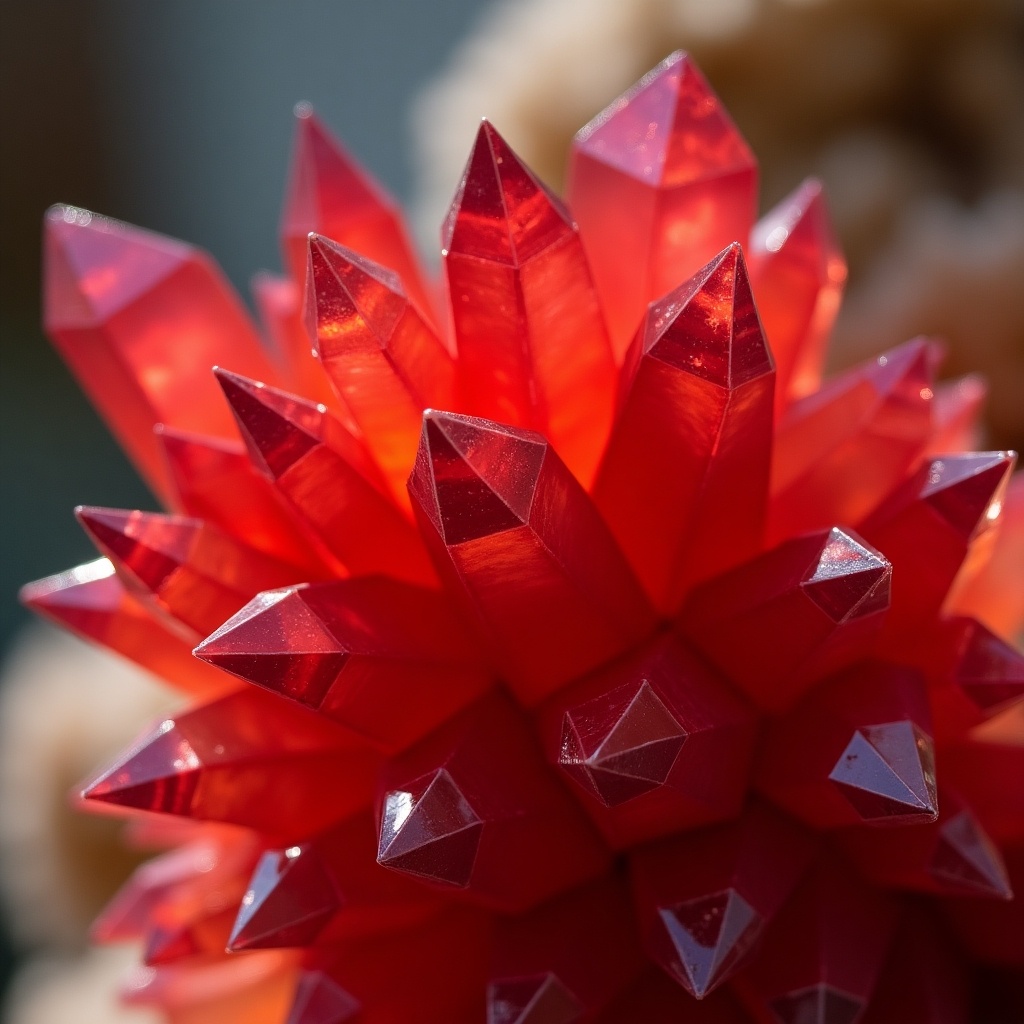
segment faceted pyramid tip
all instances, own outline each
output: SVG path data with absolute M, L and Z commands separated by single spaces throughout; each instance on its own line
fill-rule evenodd
M 289 1015 L 285 1024 L 344 1024 L 357 1018 L 361 1010 L 360 1002 L 323 971 L 306 969 L 301 971 Z
M 885 610 L 889 606 L 891 595 L 892 566 L 884 556 L 851 531 L 836 526 L 829 531 L 819 555 L 806 574 L 800 585 L 803 592 L 837 624 Z
M 487 1024 L 573 1024 L 583 1015 L 583 1007 L 568 988 L 556 975 L 549 972 L 542 975 L 502 979 L 489 983 L 487 991 Z
M 955 814 L 940 826 L 927 871 L 938 881 L 974 895 L 1008 901 L 1014 896 L 1005 865 L 998 849 L 971 813 L 965 809 Z

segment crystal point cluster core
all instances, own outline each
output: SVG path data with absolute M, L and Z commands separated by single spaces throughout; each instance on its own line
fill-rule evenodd
M 985 389 L 976 377 L 936 383 L 941 345 L 920 337 L 826 380 L 826 344 L 847 276 L 819 182 L 805 181 L 757 222 L 757 162 L 693 60 L 674 53 L 576 135 L 564 201 L 544 185 L 487 120 L 480 124 L 442 231 L 439 281 L 420 266 L 396 204 L 302 103 L 280 231 L 285 272 L 253 279 L 263 338 L 209 257 L 195 248 L 66 205 L 46 213 L 46 329 L 159 500 L 160 512 L 81 506 L 75 514 L 102 557 L 24 588 L 27 606 L 178 687 L 189 700 L 82 787 L 87 805 L 132 818 L 131 841 L 160 851 L 131 877 L 95 925 L 97 941 L 137 943 L 145 965 L 122 995 L 173 1024 L 569 1024 L 970 1022 L 970 984 L 1024 968 L 1024 726 L 1024 656 L 1013 641 L 1024 626 L 1024 492 L 1012 452 L 966 452 Z

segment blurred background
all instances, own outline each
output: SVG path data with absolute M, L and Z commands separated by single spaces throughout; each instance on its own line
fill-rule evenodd
M 18 585 L 92 556 L 70 513 L 74 505 L 155 506 L 39 331 L 40 219 L 49 204 L 68 201 L 208 248 L 243 295 L 255 270 L 280 268 L 276 234 L 296 101 L 307 99 L 356 156 L 411 208 L 418 237 L 431 247 L 480 116 L 489 116 L 531 166 L 557 189 L 571 133 L 651 66 L 678 46 L 691 50 L 762 161 L 765 210 L 812 173 L 823 176 L 851 271 L 847 304 L 837 329 L 834 368 L 925 331 L 945 337 L 950 345 L 949 374 L 984 370 L 991 385 L 986 444 L 1020 448 L 1024 435 L 1024 7 L 1020 0 L 402 0 L 339 3 L 328 0 L 183 0 L 153 5 L 129 0 L 34 0 L 0 9 L 0 353 L 0 531 L 0 653 L 28 621 L 15 600 Z M 89 707 L 93 686 L 111 686 L 116 670 L 62 652 L 66 690 L 23 684 L 24 700 L 0 702 L 0 739 L 14 737 L 0 752 L 0 849 L 6 817 L 46 800 L 56 809 L 33 833 L 35 842 L 67 843 L 63 790 L 113 735 L 72 750 L 90 728 L 87 716 L 28 745 L 15 712 L 42 721 Z M 83 942 L 83 922 L 125 870 L 109 857 L 109 829 L 83 836 L 66 862 L 83 864 L 74 884 L 65 876 L 33 883 L 50 903 L 44 928 L 31 900 L 13 899 L 16 933 L 36 944 Z M 121 711 L 129 736 L 148 705 L 143 700 Z M 70 914 L 68 884 L 86 885 L 93 885 Z M 18 889 L 17 859 L 7 856 L 6 885 Z M 3 940 L 3 974 L 9 970 L 11 942 Z M 7 676 L 26 676 L 24 657 Z

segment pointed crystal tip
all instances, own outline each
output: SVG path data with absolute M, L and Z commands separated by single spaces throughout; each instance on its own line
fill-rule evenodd
M 945 455 L 932 460 L 927 467 L 924 483 L 920 495 L 948 524 L 966 538 L 998 519 L 1001 509 L 1000 495 L 1009 479 L 1016 461 L 1016 453 L 1005 451 Z
M 200 643 L 193 652 L 196 657 L 245 680 L 315 708 L 320 706 L 348 659 L 348 651 L 302 599 L 300 587 L 290 587 L 260 593 L 212 634 Z
M 771 1000 L 770 1009 L 780 1024 L 855 1024 L 865 1008 L 864 1002 L 859 998 L 839 991 L 826 984 L 821 984 L 786 994 Z
M 360 1003 L 333 979 L 322 971 L 308 969 L 301 971 L 290 1011 L 285 1024 L 345 1024 L 356 1019 L 361 1009 Z
M 665 784 L 688 735 L 646 679 L 638 687 L 624 687 L 570 710 L 564 715 L 558 763 L 565 772 L 595 795 L 607 806 L 619 805 Z
M 851 532 L 836 527 L 830 531 L 816 562 L 810 567 L 801 584 L 802 591 L 838 625 L 888 608 L 890 601 L 892 566 L 884 556 Z
M 446 544 L 453 545 L 512 529 L 528 523 L 536 486 L 548 446 L 541 434 L 507 427 L 489 420 L 428 409 L 424 414 L 423 431 L 415 467 L 409 483 L 410 492 L 441 533 Z
M 377 860 L 383 866 L 461 888 L 468 886 L 472 874 L 484 825 L 448 772 L 441 769 L 409 790 L 394 790 L 386 794 L 382 817 Z
M 254 871 L 249 888 L 243 899 L 228 942 L 228 950 L 234 952 L 253 949 L 307 946 L 313 942 L 327 921 L 340 906 L 338 895 L 319 857 L 310 847 L 296 846 L 283 851 L 268 851 L 263 854 Z
M 668 962 L 664 965 L 681 985 L 698 999 L 707 995 L 732 974 L 752 947 L 763 929 L 763 919 L 743 897 L 732 888 L 659 910 L 660 925 L 670 945 Z
M 971 813 L 963 809 L 940 826 L 927 871 L 939 882 L 969 894 L 1005 900 L 1013 900 L 1013 893 L 1005 865 L 997 848 Z
M 991 714 L 1021 699 L 1024 695 L 1024 655 L 975 620 L 960 620 L 963 624 L 963 641 L 954 674 L 955 682 L 980 711 Z
M 864 727 L 856 731 L 828 776 L 864 821 L 875 824 L 896 825 L 932 821 L 937 817 L 938 809 L 935 781 L 933 740 L 911 722 L 905 720 Z
M 173 720 L 167 719 L 150 733 L 120 761 L 86 786 L 82 793 L 83 799 L 143 810 L 186 816 L 190 811 L 203 765 L 194 749 Z
M 487 1024 L 573 1024 L 583 1015 L 583 1008 L 571 991 L 551 972 L 542 975 L 504 979 L 490 983 L 487 990 Z

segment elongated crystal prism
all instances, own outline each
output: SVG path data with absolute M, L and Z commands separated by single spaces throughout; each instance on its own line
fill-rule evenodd
M 670 838 L 640 848 L 629 858 L 638 916 L 648 954 L 688 993 L 700 999 L 714 990 L 742 966 L 760 936 L 795 888 L 811 860 L 815 846 L 805 832 L 763 805 L 753 805 L 739 822 Z
M 753 555 L 762 545 L 770 454 L 774 369 L 753 301 L 740 246 L 728 247 L 691 278 L 649 306 L 624 365 L 620 409 L 594 489 L 595 500 L 658 610 L 672 614 L 690 585 Z
M 188 710 L 159 724 L 120 760 L 84 787 L 83 798 L 104 804 L 246 826 L 291 841 L 316 833 L 332 822 L 366 807 L 371 799 L 378 759 L 367 748 L 347 738 L 338 728 L 271 695 L 247 689 Z
M 637 654 L 562 690 L 538 710 L 538 717 L 548 759 L 578 786 L 583 795 L 581 804 L 612 846 L 620 849 L 654 837 L 735 816 L 743 803 L 756 733 L 756 716 L 719 675 L 709 669 L 677 640 L 663 636 Z
M 932 822 L 938 813 L 931 720 L 924 681 L 918 672 L 904 667 L 869 660 L 823 682 L 787 716 L 772 722 L 766 731 L 754 783 L 780 807 L 818 829 L 858 824 L 894 826 Z
M 436 582 L 427 555 L 414 529 L 389 498 L 384 477 L 363 446 L 326 408 L 220 369 L 217 374 L 255 466 L 273 482 L 332 555 L 352 574 L 383 573 L 415 583 L 428 584 Z
M 285 261 L 297 286 L 301 288 L 305 280 L 307 264 L 307 239 L 310 232 L 316 232 L 360 253 L 395 272 L 423 311 L 433 310 L 433 304 L 396 201 L 352 157 L 318 120 L 309 104 L 301 103 L 296 107 L 295 136 L 291 170 L 281 222 L 281 237 Z
M 611 350 L 588 265 L 575 226 L 564 207 L 527 169 L 490 124 L 484 120 L 443 229 L 442 248 L 452 322 L 452 334 L 458 348 L 461 389 L 460 407 L 471 413 L 544 433 L 580 482 L 589 487 L 611 424 L 615 374 Z
M 691 596 L 679 620 L 683 634 L 761 708 L 777 712 L 791 705 L 818 679 L 868 654 L 887 613 L 892 571 L 888 560 L 849 529 L 837 527 L 791 540 L 698 588 Z M 735 642 L 742 635 L 746 643 Z
M 569 167 L 568 201 L 576 217 L 602 300 L 616 352 L 620 361 L 648 302 L 676 287 L 723 247 L 747 237 L 757 212 L 757 162 L 693 61 L 681 51 L 671 55 L 576 134 Z
M 202 660 L 317 710 L 387 753 L 401 751 L 482 695 L 492 682 L 469 635 L 438 593 L 383 577 L 365 577 L 262 593 L 197 647 L 195 654 Z
M 573 678 L 633 645 L 654 629 L 653 614 L 617 545 L 590 500 L 543 436 L 481 419 L 432 411 L 425 415 L 420 446 L 409 487 L 418 522 L 438 570 L 453 594 L 460 594 L 493 646 L 516 696 L 527 705 L 536 704 Z
M 57 206 L 48 211 L 44 224 L 45 274 L 44 319 L 46 330 L 121 444 L 148 483 L 162 499 L 170 493 L 167 472 L 151 429 L 156 423 L 223 437 L 233 436 L 233 425 L 209 374 L 213 366 L 223 362 L 259 379 L 275 381 L 275 373 L 240 302 L 209 256 L 192 246 L 69 206 Z
M 608 854 L 588 822 L 547 768 L 524 717 L 508 699 L 495 693 L 482 699 L 387 767 L 384 796 L 377 805 L 381 828 L 377 861 L 393 870 L 406 872 L 451 893 L 463 892 L 469 900 L 508 911 L 522 911 L 555 894 L 599 875 L 607 866 Z
M 839 308 L 846 276 L 846 265 L 833 232 L 825 205 L 821 182 L 811 178 L 769 212 L 753 228 L 748 254 L 751 282 L 758 310 L 776 364 L 776 411 L 782 411 L 791 401 L 808 395 L 820 387 L 827 340 Z
M 915 339 L 830 380 L 819 391 L 793 404 L 779 423 L 773 445 L 767 539 L 773 543 L 800 531 L 820 528 L 839 519 L 856 524 L 898 485 L 923 451 L 930 437 L 934 350 L 927 339 Z
M 341 398 L 359 425 L 370 451 L 391 484 L 392 491 L 404 505 L 409 501 L 405 485 L 415 456 L 424 408 L 454 408 L 456 393 L 455 362 L 417 307 L 409 299 L 397 274 L 324 237 L 312 234 L 309 240 L 306 307 L 307 329 L 320 361 Z
M 109 559 L 102 558 L 26 585 L 20 591 L 20 599 L 27 607 L 80 636 L 127 658 L 172 685 L 187 692 L 208 696 L 233 688 L 228 677 L 191 658 L 192 632 L 168 620 L 154 616 L 149 606 L 125 588 Z
M 211 524 L 192 518 L 126 510 L 79 507 L 75 514 L 99 550 L 111 560 L 124 584 L 200 637 L 212 631 L 260 591 L 301 578 L 301 570 L 247 546 Z

